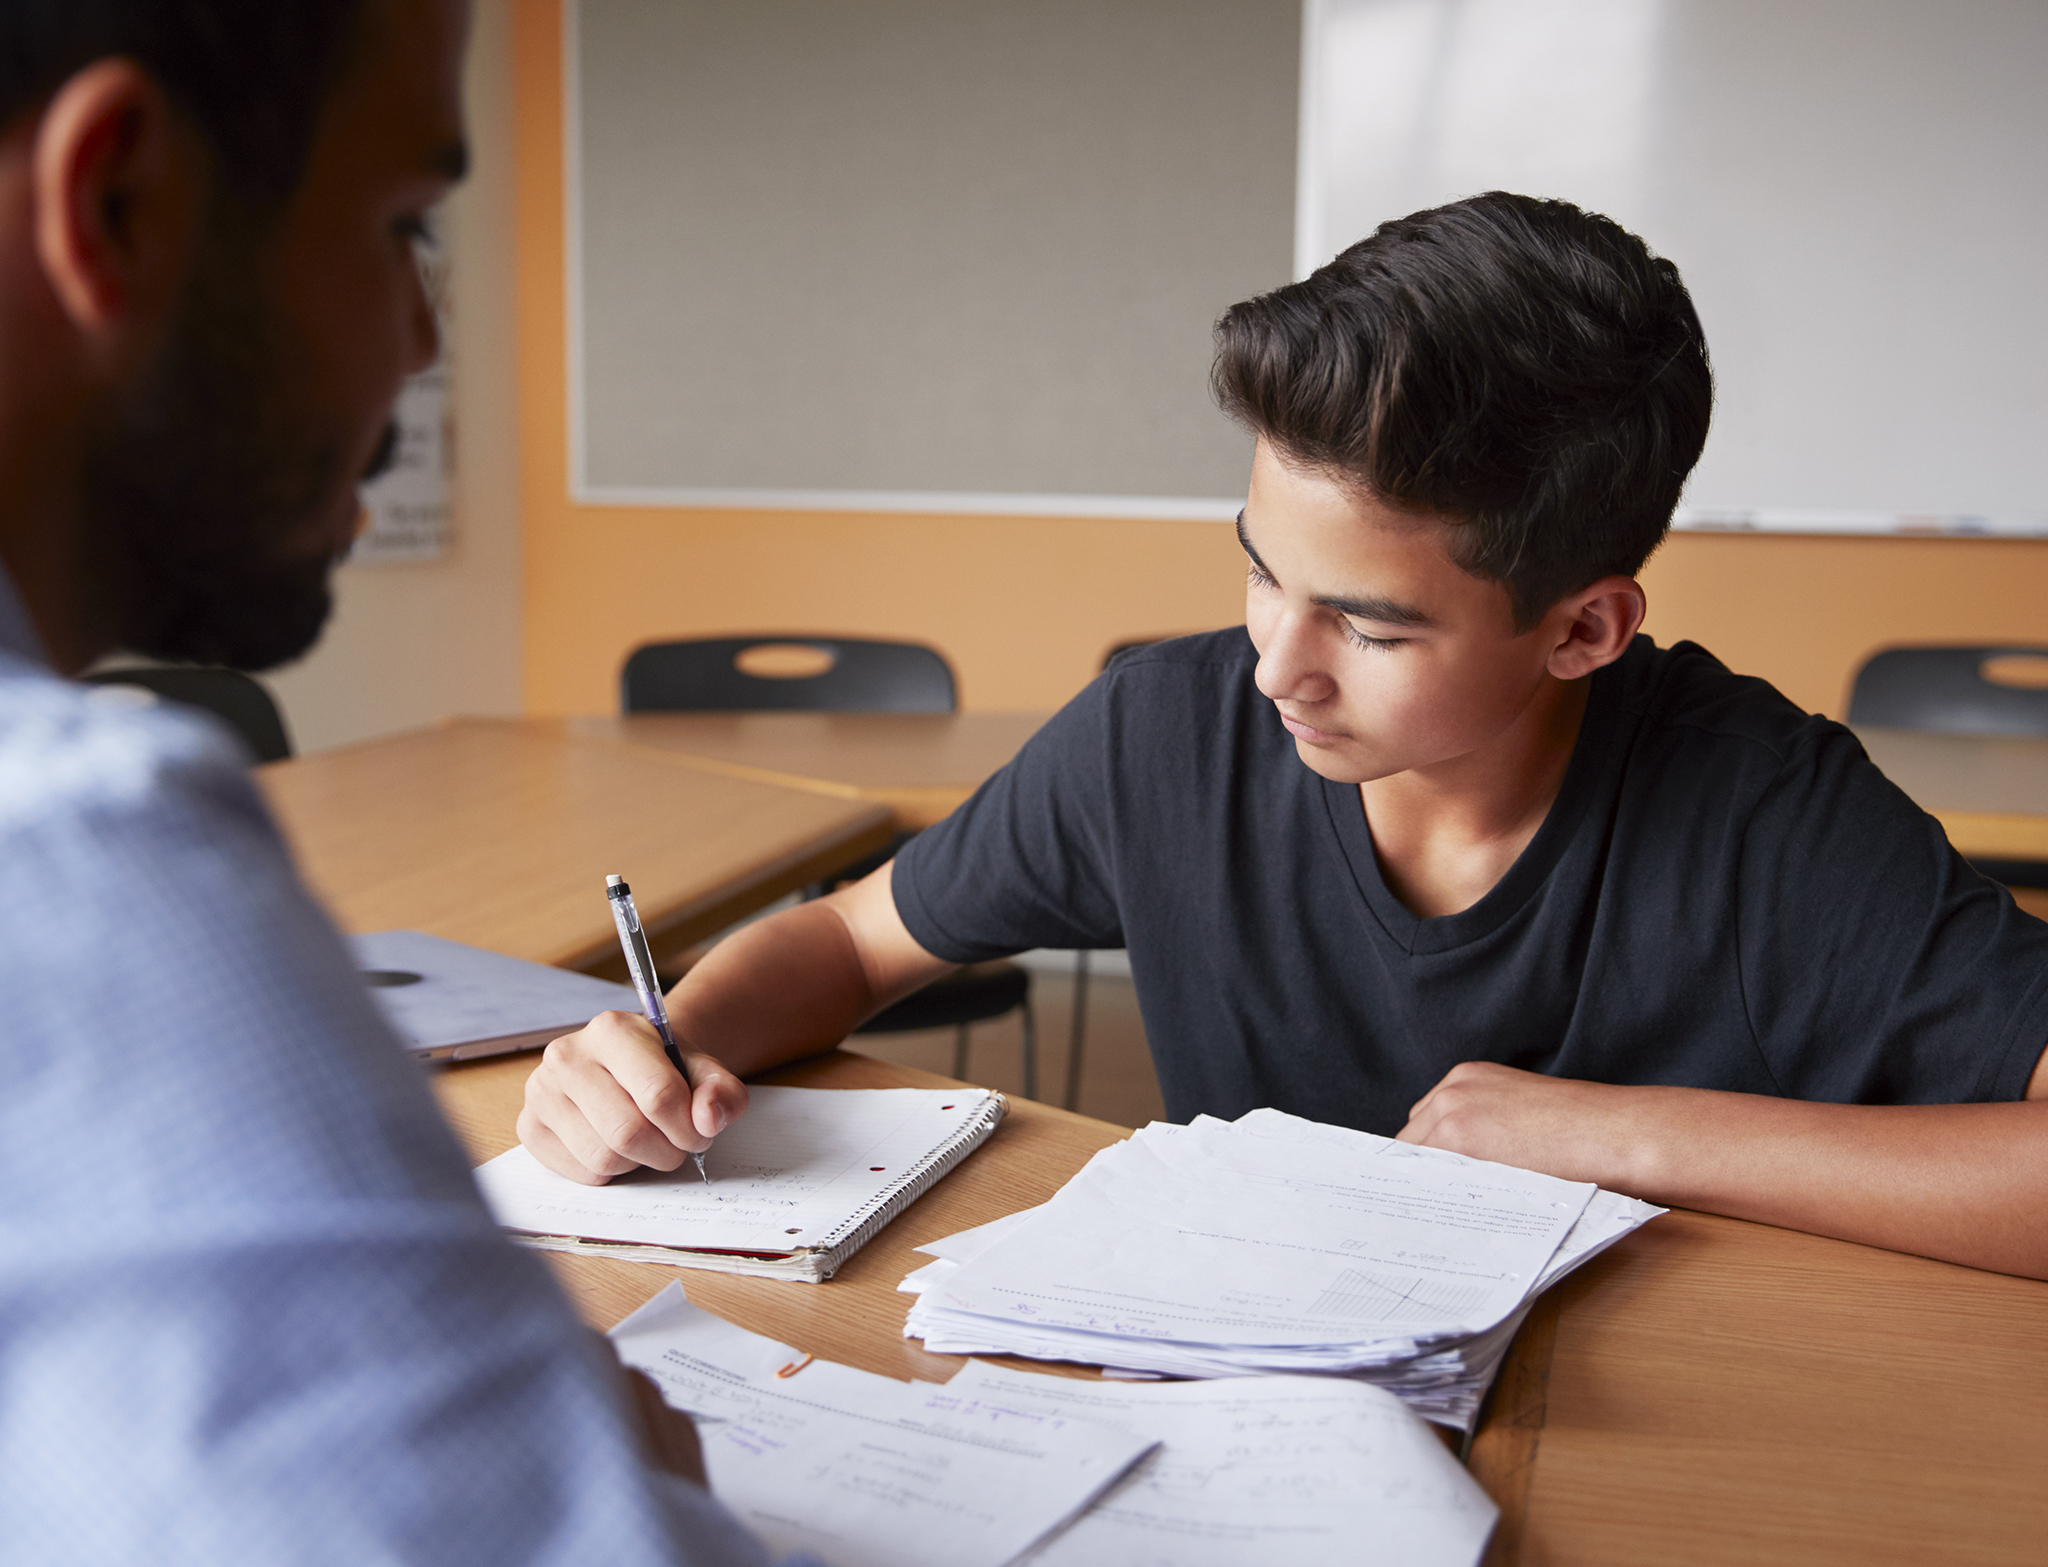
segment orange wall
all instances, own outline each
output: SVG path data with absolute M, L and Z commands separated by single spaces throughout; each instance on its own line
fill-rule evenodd
M 1136 637 L 1228 624 L 1242 618 L 1242 565 L 1230 528 L 1216 523 L 889 515 L 585 506 L 568 500 L 559 0 L 514 0 L 520 429 L 525 551 L 525 691 L 530 712 L 610 711 L 619 663 L 635 643 L 661 637 L 788 629 L 898 636 L 941 646 L 960 672 L 963 706 L 983 711 L 1055 707 L 1094 673 L 1107 646 Z M 1668 542 L 1645 573 L 1658 640 L 1697 639 L 1738 669 L 1767 676 L 1804 706 L 1840 714 L 1849 671 L 1875 646 L 1891 640 L 2048 641 L 2048 543 L 1679 535 Z
M 1763 675 L 1808 709 L 1843 716 L 1851 673 L 1873 649 L 1889 642 L 2048 643 L 2048 541 L 1776 537 L 1682 534 L 1670 537 L 1643 574 L 1651 605 L 1648 629 L 1661 643 L 1690 637 L 1742 672 Z

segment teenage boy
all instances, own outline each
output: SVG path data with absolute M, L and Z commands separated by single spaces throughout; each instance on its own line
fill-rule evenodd
M 636 1420 L 617 1367 L 536 1261 L 498 1235 L 421 1078 L 369 1004 L 344 945 L 297 880 L 233 743 L 199 718 L 107 706 L 64 678 L 112 647 L 261 668 L 303 652 L 326 616 L 329 573 L 355 531 L 357 481 L 382 445 L 401 380 L 434 358 L 435 330 L 413 249 L 464 160 L 458 84 L 466 11 L 451 0 L 7 0 L 0 20 L 0 1077 L 0 1557 L 32 1564 L 760 1564 L 764 1553 L 701 1488 L 655 1466 L 689 1467 L 688 1427 L 644 1402 Z
M 1702 332 L 1676 270 L 1616 225 L 1565 204 L 1494 193 L 1389 224 L 1304 281 L 1233 308 L 1218 325 L 1220 401 L 1258 436 L 1240 534 L 1249 563 L 1246 628 L 1163 644 L 1119 659 L 968 803 L 865 882 L 736 934 L 677 987 L 670 1014 L 696 1052 L 686 1085 L 641 1022 L 614 1014 L 552 1045 L 530 1081 L 520 1135 L 546 1164 L 589 1182 L 644 1164 L 670 1168 L 745 1106 L 740 1075 L 837 1041 L 857 1020 L 955 964 L 1034 947 L 1127 946 L 1169 1115 L 1273 1106 L 1687 1205 L 2020 1273 L 2048 1275 L 2048 1102 L 2048 1070 L 2048 931 L 1953 854 L 1937 825 L 1879 775 L 1850 734 L 1685 644 L 1662 651 L 1637 634 L 1646 609 L 1636 572 L 1662 535 L 1707 431 L 1711 386 Z

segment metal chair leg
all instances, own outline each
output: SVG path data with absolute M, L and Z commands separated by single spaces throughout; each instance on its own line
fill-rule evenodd
M 1063 1105 L 1068 1110 L 1075 1110 L 1077 1106 L 1084 1038 L 1087 989 L 1089 974 L 1089 953 L 1086 949 L 1076 952 L 1076 960 L 1069 1049 L 1067 1061 Z
M 1037 1100 L 1037 1067 L 1034 1011 L 1028 991 L 1021 1005 L 1023 1094 L 1026 1099 Z
M 954 1078 L 965 1081 L 967 1076 L 969 1053 L 969 1025 L 963 1023 L 957 1026 L 953 1070 L 952 1074 Z

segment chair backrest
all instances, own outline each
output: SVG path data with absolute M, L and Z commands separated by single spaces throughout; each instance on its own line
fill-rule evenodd
M 200 666 L 118 668 L 101 671 L 83 677 L 92 684 L 142 688 L 165 700 L 205 710 L 229 724 L 260 763 L 290 758 L 292 749 L 280 709 L 266 687 L 247 674 L 232 669 Z
M 1110 647 L 1104 655 L 1100 667 L 1105 671 L 1120 656 L 1152 645 L 1162 638 L 1146 638 L 1120 642 Z
M 624 712 L 790 710 L 857 712 L 942 713 L 956 710 L 955 678 L 944 656 L 922 644 L 791 634 L 696 639 L 645 645 L 630 654 L 621 672 L 621 703 Z M 751 673 L 739 663 L 744 654 L 770 648 L 799 648 L 827 661 L 820 671 L 791 675 Z
M 1848 716 L 1850 722 L 1956 734 L 2048 736 L 2048 689 L 2001 683 L 1986 676 L 1985 666 L 1995 660 L 2020 659 L 2039 663 L 2043 675 L 2048 677 L 2048 647 L 1976 646 L 1924 646 L 1881 649 L 1854 676 Z

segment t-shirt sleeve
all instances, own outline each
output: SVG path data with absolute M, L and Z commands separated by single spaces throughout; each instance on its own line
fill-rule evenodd
M 896 858 L 892 881 L 897 908 L 911 934 L 928 952 L 949 962 L 976 962 L 1036 948 L 1114 948 L 1124 944 L 1116 893 L 1112 818 L 1112 673 L 1100 677 L 1050 720 L 1013 759 L 952 814 L 908 843 Z
M 1883 776 L 1847 730 L 1828 724 L 1793 751 L 1749 818 L 1741 851 L 1738 911 L 1743 993 L 1753 1033 L 1783 1094 L 1833 1102 L 1920 1103 L 2018 1099 L 2048 1042 L 2048 926 L 2018 909 L 2007 890 L 1978 873 L 1950 846 L 1941 825 Z

